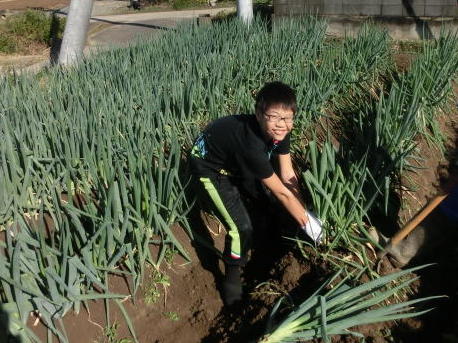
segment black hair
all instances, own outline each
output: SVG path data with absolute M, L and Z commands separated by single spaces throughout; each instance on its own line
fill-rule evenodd
M 291 109 L 295 113 L 297 108 L 295 91 L 287 85 L 279 81 L 276 81 L 265 84 L 264 86 L 258 93 L 256 97 L 256 102 L 255 109 L 256 115 L 260 115 L 265 113 L 271 106 L 279 105 L 285 108 Z

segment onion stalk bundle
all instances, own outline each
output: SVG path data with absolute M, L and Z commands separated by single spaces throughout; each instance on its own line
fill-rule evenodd
M 408 287 L 418 277 L 405 278 L 408 274 L 427 266 L 420 266 L 384 276 L 358 286 L 348 286 L 349 275 L 323 295 L 319 294 L 339 276 L 340 272 L 336 274 L 324 284 L 313 294 L 278 323 L 274 322 L 274 317 L 282 302 L 283 298 L 274 306 L 267 328 L 267 334 L 257 342 L 270 343 L 289 343 L 306 341 L 316 338 L 321 338 L 326 342 L 330 342 L 330 335 L 352 335 L 364 338 L 361 334 L 348 330 L 356 326 L 413 317 L 428 312 L 432 309 L 425 309 L 412 312 L 413 305 L 440 298 L 443 296 L 433 296 L 411 300 L 399 303 L 389 304 L 389 299 L 399 291 Z

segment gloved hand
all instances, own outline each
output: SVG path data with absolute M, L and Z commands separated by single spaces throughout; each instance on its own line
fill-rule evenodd
M 317 244 L 319 244 L 323 238 L 323 234 L 322 223 L 312 212 L 308 211 L 307 210 L 308 222 L 302 227 L 301 227 L 312 240 Z

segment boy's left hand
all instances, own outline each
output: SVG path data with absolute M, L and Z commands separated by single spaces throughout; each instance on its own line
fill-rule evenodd
M 323 234 L 322 223 L 312 212 L 308 211 L 306 211 L 306 216 L 307 214 L 308 219 L 307 223 L 303 226 L 301 227 L 306 233 L 316 244 L 320 243 L 323 237 Z

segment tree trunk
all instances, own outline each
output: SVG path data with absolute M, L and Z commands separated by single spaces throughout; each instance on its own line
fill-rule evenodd
M 61 47 L 58 62 L 62 65 L 74 65 L 83 55 L 83 51 L 86 41 L 86 37 L 87 33 L 94 0 L 72 0 L 70 5 Z
M 253 17 L 253 7 L 252 0 L 237 0 L 237 15 L 241 20 L 247 24 L 249 24 L 251 21 Z

